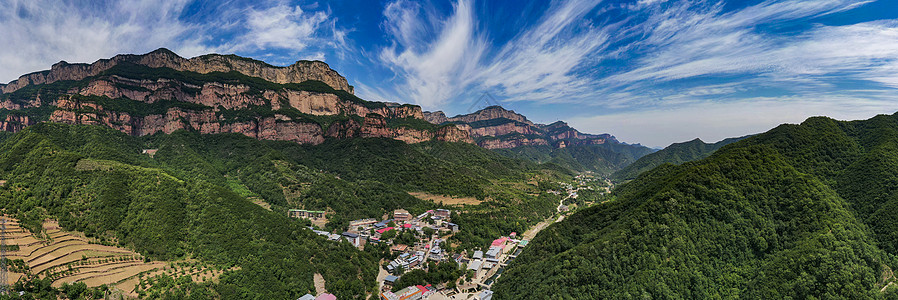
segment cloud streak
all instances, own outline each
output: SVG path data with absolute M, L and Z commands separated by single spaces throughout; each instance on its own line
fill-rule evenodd
M 276 64 L 289 64 L 298 59 L 325 59 L 325 52 L 338 53 L 347 47 L 346 30 L 337 25 L 337 19 L 324 10 L 310 11 L 278 1 L 245 6 L 239 1 L 212 4 L 185 0 L 137 0 L 93 2 L 89 4 L 60 0 L 0 0 L 0 32 L 4 32 L 3 39 L 4 46 L 0 48 L 0 81 L 8 82 L 23 74 L 45 69 L 59 60 L 74 62 L 89 62 L 123 53 L 144 53 L 164 46 L 188 57 L 214 52 L 221 53 L 233 53 L 260 58 Z M 193 6 L 212 10 L 204 12 L 189 11 Z
M 497 90 L 510 100 L 549 100 L 584 91 L 590 80 L 573 74 L 591 54 L 599 50 L 609 37 L 607 31 L 583 21 L 583 17 L 595 8 L 600 1 L 566 1 L 553 4 L 535 26 L 521 33 L 500 47 L 496 53 L 488 53 L 494 45 L 481 30 L 471 2 L 463 0 L 456 3 L 450 16 L 442 17 L 426 13 L 419 4 L 402 0 L 388 3 L 384 12 L 386 20 L 383 25 L 393 42 L 381 50 L 379 59 L 398 75 L 402 83 L 397 93 L 402 97 L 429 108 L 439 107 L 454 98 L 471 90 Z

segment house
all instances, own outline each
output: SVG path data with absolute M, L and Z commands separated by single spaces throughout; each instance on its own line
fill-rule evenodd
M 485 253 L 485 257 L 488 258 L 498 258 L 501 253 L 502 249 L 503 248 L 496 246 L 492 246 L 494 247 L 490 247 L 488 251 Z
M 438 209 L 434 211 L 434 215 L 443 218 L 449 218 L 451 214 L 451 211 L 446 209 Z
M 507 237 L 503 237 L 493 241 L 491 244 L 491 246 L 497 246 L 501 248 L 502 249 L 504 249 L 505 243 L 510 239 Z
M 457 224 L 453 223 L 446 223 L 447 226 L 451 231 L 456 232 L 459 230 L 459 226 Z
M 385 227 L 387 228 L 382 228 L 375 231 L 379 234 L 382 234 L 387 231 L 395 229 L 392 227 Z
M 408 246 L 403 244 L 397 244 L 390 248 L 390 250 L 393 252 L 404 252 L 407 250 Z
M 393 214 L 393 218 L 395 222 L 403 222 L 411 220 L 411 216 L 410 214 L 407 210 L 403 209 L 396 209 Z
M 315 300 L 315 296 L 314 296 L 310 294 L 306 294 L 301 297 L 297 299 L 300 300 Z
M 479 251 L 474 251 L 472 258 L 476 260 L 478 259 L 482 259 L 484 255 L 483 251 L 477 250 Z
M 365 218 L 367 219 L 362 219 L 350 221 L 349 226 L 351 228 L 363 227 L 368 225 L 372 225 L 379 222 L 372 218 Z
M 381 300 L 418 300 L 423 298 L 424 293 L 428 291 L 426 287 L 418 285 L 419 286 L 411 286 L 396 292 L 392 292 L 390 291 L 381 293 Z
M 384 228 L 388 226 L 389 222 L 394 221 L 391 219 L 387 219 L 389 220 L 386 220 L 379 222 L 374 225 L 374 227 L 379 229 Z
M 288 212 L 288 216 L 294 218 L 301 218 L 313 220 L 317 220 L 325 218 L 326 214 L 324 211 L 314 211 L 295 209 L 290 209 Z
M 355 247 L 359 247 L 361 244 L 361 239 L 359 235 L 354 233 L 346 232 L 345 232 L 341 235 Z
M 316 297 L 315 300 L 335 300 L 337 299 L 335 295 L 327 293 L 323 293 L 325 294 L 321 294 Z
M 340 235 L 336 234 L 330 234 L 329 236 L 328 234 L 328 239 L 332 241 L 338 241 L 340 239 Z
M 386 285 L 393 286 L 398 279 L 399 279 L 397 276 L 389 275 L 387 277 L 386 275 L 384 282 Z
M 472 270 L 474 273 L 474 277 L 477 277 L 480 271 L 483 262 L 480 260 L 472 260 L 470 264 L 468 264 L 467 269 L 468 270 Z
M 488 290 L 483 290 L 478 296 L 480 300 L 491 300 L 493 293 L 492 291 Z

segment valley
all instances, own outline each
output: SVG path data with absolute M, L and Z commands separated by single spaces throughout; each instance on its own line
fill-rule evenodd
M 798 124 L 785 124 L 763 133 L 709 143 L 696 139 L 657 150 L 620 141 L 610 133 L 586 134 L 561 121 L 541 124 L 497 104 L 451 117 L 410 104 L 370 101 L 358 97 L 347 79 L 321 61 L 300 61 L 282 68 L 239 56 L 211 54 L 187 59 L 161 48 L 143 55 L 121 55 L 87 64 L 56 63 L 48 70 L 25 75 L 0 89 L 0 208 L 8 221 L 8 287 L 23 299 L 93 299 L 105 297 L 164 299 L 432 299 L 779 298 L 885 298 L 898 296 L 892 269 L 896 265 L 894 211 L 898 115 L 881 115 L 868 120 L 842 121 L 817 116 Z

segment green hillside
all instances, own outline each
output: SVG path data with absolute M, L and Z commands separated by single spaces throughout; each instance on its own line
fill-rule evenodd
M 740 137 L 725 139 L 716 143 L 708 144 L 699 139 L 681 143 L 675 143 L 659 151 L 644 156 L 632 163 L 613 173 L 611 177 L 616 181 L 621 181 L 632 180 L 642 173 L 652 169 L 665 163 L 679 164 L 700 159 L 707 157 L 717 150 L 724 146 L 743 139 L 747 137 Z
M 513 158 L 532 161 L 538 163 L 551 163 L 577 172 L 590 171 L 607 175 L 628 165 L 653 152 L 653 150 L 643 146 L 612 143 L 594 145 L 574 145 L 558 149 L 548 146 L 524 146 L 507 149 L 500 149 L 494 150 L 505 156 Z
M 895 297 L 894 288 L 879 291 L 895 279 L 890 268 L 896 266 L 895 225 L 898 181 L 898 115 L 882 115 L 866 121 L 842 122 L 820 117 L 810 119 L 799 125 L 785 125 L 723 148 L 705 159 L 680 165 L 664 164 L 615 189 L 611 202 L 583 210 L 541 232 L 494 286 L 498 299 L 543 299 L 547 297 L 581 299 L 626 298 L 708 298 L 793 299 L 870 298 Z
M 520 232 L 551 215 L 559 198 L 526 181 L 556 181 L 568 176 L 532 163 L 511 159 L 472 145 L 436 142 L 411 145 L 389 139 L 360 139 L 330 140 L 316 147 L 288 142 L 261 141 L 237 134 L 203 135 L 185 130 L 136 138 L 107 127 L 40 123 L 13 135 L 3 135 L 0 144 L 0 179 L 8 182 L 0 191 L 0 207 L 36 232 L 45 218 L 56 218 L 65 229 L 80 231 L 102 243 L 129 247 L 154 260 L 193 258 L 225 268 L 236 268 L 224 274 L 218 284 L 184 287 L 167 292 L 180 295 L 212 295 L 226 299 L 286 299 L 313 292 L 312 273 L 322 273 L 328 289 L 342 299 L 373 292 L 380 253 L 359 251 L 347 244 L 330 242 L 306 229 L 309 221 L 287 218 L 286 209 L 299 208 L 329 211 L 327 230 L 340 232 L 353 219 L 377 218 L 399 207 L 418 213 L 441 206 L 408 195 L 413 191 L 444 195 L 476 197 L 487 202 L 464 208 L 452 217 L 464 230 L 452 238 L 461 248 L 483 247 L 497 236 L 516 231 Z M 271 212 L 247 199 L 257 198 L 271 205 Z M 153 157 L 141 153 L 141 149 L 159 149 Z

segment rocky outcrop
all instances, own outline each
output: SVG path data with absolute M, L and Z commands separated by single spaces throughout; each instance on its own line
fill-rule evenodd
M 10 93 L 31 84 L 45 84 L 65 80 L 81 80 L 88 77 L 97 75 L 121 63 L 131 63 L 156 68 L 164 67 L 180 71 L 188 71 L 202 73 L 235 71 L 248 76 L 258 77 L 274 83 L 299 83 L 309 80 L 317 80 L 325 83 L 337 90 L 342 90 L 354 94 L 353 87 L 349 85 L 346 79 L 323 62 L 319 61 L 298 61 L 294 64 L 286 67 L 279 67 L 270 65 L 263 62 L 232 55 L 224 55 L 212 54 L 186 59 L 164 48 L 142 55 L 118 55 L 110 59 L 102 59 L 90 64 L 70 64 L 64 61 L 52 65 L 51 69 L 25 75 L 0 88 L 3 93 Z
M 488 149 L 511 148 L 522 146 L 549 145 L 557 148 L 561 148 L 573 145 L 593 145 L 607 143 L 619 143 L 614 137 L 608 134 L 584 134 L 571 127 L 567 123 L 559 121 L 548 125 L 533 123 L 522 115 L 498 106 L 492 106 L 470 114 L 448 118 L 448 122 L 455 123 L 462 129 L 470 132 L 470 136 L 477 140 L 477 144 Z M 441 121 L 442 111 L 433 113 L 425 113 L 425 118 L 432 123 Z
M 319 144 L 325 140 L 320 126 L 316 123 L 287 121 L 283 116 L 265 117 L 258 117 L 248 121 L 232 122 L 223 121 L 213 110 L 193 110 L 178 108 L 170 108 L 163 114 L 155 114 L 144 116 L 133 116 L 127 113 L 106 110 L 100 105 L 88 102 L 82 102 L 71 97 L 58 100 L 58 109 L 51 114 L 49 121 L 70 124 L 104 125 L 121 131 L 130 135 L 146 135 L 162 132 L 168 134 L 180 129 L 195 130 L 204 134 L 231 133 L 238 133 L 258 139 L 291 141 L 306 144 Z
M 326 136 L 335 138 L 364 137 L 370 138 L 377 137 L 391 138 L 409 143 L 417 143 L 426 141 L 435 140 L 450 142 L 455 142 L 474 143 L 467 131 L 453 125 L 445 126 L 441 127 L 434 131 L 412 129 L 407 127 L 389 127 L 384 116 L 374 113 L 365 116 L 361 123 L 352 119 L 331 125 L 328 130 Z
M 442 124 L 450 121 L 442 111 L 437 111 L 435 112 L 424 112 L 423 115 L 423 119 L 428 122 L 434 124 Z
M 26 115 L 8 114 L 2 122 L 0 122 L 0 130 L 10 132 L 16 132 L 20 131 L 27 126 L 35 124 L 35 123 L 30 117 Z
M 488 149 L 505 149 L 518 147 L 523 146 L 542 146 L 549 145 L 548 141 L 544 139 L 540 138 L 533 138 L 515 137 L 517 138 L 505 139 L 485 139 L 478 142 L 478 146 Z
M 491 106 L 471 114 L 460 115 L 447 119 L 451 122 L 474 123 L 472 122 L 491 120 L 504 118 L 534 126 L 534 124 L 525 117 L 511 110 L 507 110 L 499 106 Z
M 473 128 L 469 129 L 473 137 L 479 137 L 490 136 L 497 137 L 505 135 L 519 133 L 517 134 L 530 135 L 536 135 L 541 133 L 536 131 L 534 127 L 525 124 L 514 122 L 509 122 L 499 125 Z

